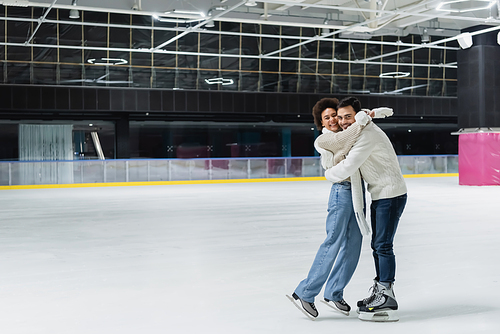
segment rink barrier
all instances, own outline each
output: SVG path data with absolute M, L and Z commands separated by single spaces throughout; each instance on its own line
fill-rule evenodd
M 306 181 L 326 181 L 326 177 L 301 177 L 299 178 L 289 178 L 245 179 L 219 180 L 207 180 L 185 181 L 160 181 L 138 182 L 123 182 L 101 183 L 60 184 L 30 185 L 4 186 L 0 186 L 0 190 L 30 189 L 75 188 L 104 187 L 136 186 L 174 185 L 189 185 L 212 184 L 248 183 L 277 182 Z M 440 177 L 458 177 L 458 173 L 445 173 L 441 174 L 425 174 L 403 175 L 404 178 L 417 178 Z
M 198 184 L 226 183 L 299 181 L 324 180 L 324 172 L 320 164 L 319 157 L 291 157 L 286 158 L 273 158 L 165 159 L 143 160 L 88 160 L 52 161 L 0 162 L 0 189 L 25 189 L 48 188 L 151 185 Z M 408 177 L 425 177 L 453 175 L 458 172 L 458 156 L 398 156 L 402 172 Z

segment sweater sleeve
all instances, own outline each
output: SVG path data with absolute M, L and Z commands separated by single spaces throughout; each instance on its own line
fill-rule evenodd
M 318 138 L 314 141 L 314 146 L 317 151 L 320 155 L 320 161 L 322 166 L 325 170 L 333 166 L 334 164 L 334 157 L 333 153 L 318 146 Z
M 367 160 L 374 148 L 374 143 L 369 138 L 369 136 L 361 134 L 358 141 L 353 145 L 346 158 L 333 167 L 326 170 L 325 175 L 328 181 L 335 182 L 339 182 L 349 177 L 359 169 L 362 164 Z
M 327 150 L 336 154 L 339 152 L 343 152 L 347 153 L 351 148 L 353 146 L 362 130 L 372 119 L 364 112 L 358 112 L 355 117 L 356 122 L 346 129 L 346 130 L 335 133 L 333 132 L 326 133 L 317 138 L 317 146 L 323 149 Z

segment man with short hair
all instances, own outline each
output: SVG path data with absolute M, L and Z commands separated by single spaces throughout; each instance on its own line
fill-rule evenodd
M 395 278 L 396 263 L 393 248 L 393 241 L 399 221 L 407 201 L 407 189 L 399 165 L 396 154 L 388 137 L 378 126 L 371 122 L 364 129 L 361 133 L 345 159 L 325 172 L 326 178 L 333 183 L 346 179 L 359 169 L 363 178 L 368 184 L 368 190 L 371 194 L 372 202 L 370 209 L 371 215 L 372 238 L 371 245 L 373 252 L 376 274 L 371 296 L 358 302 L 360 320 L 375 321 L 399 321 L 396 311 L 398 306 L 393 289 Z M 339 125 L 345 130 L 355 122 L 355 116 L 361 109 L 361 104 L 356 98 L 351 97 L 341 100 L 338 106 L 337 115 Z M 318 142 L 319 148 L 328 149 L 328 134 L 324 134 Z

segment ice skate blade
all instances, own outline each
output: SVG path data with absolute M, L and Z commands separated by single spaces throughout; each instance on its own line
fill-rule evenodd
M 349 316 L 349 311 L 344 311 L 337 308 L 333 305 L 333 301 L 332 304 L 329 303 L 324 300 L 321 300 L 321 302 L 327 305 L 334 310 L 346 316 Z
M 296 300 L 292 297 L 288 295 L 285 296 L 300 310 L 300 311 L 310 319 L 310 320 L 315 321 L 316 318 L 311 315 L 308 313 L 303 309 L 301 304 L 299 300 Z
M 399 318 L 396 310 L 380 310 L 376 312 L 360 312 L 358 318 L 363 321 L 380 322 L 395 322 L 399 321 Z

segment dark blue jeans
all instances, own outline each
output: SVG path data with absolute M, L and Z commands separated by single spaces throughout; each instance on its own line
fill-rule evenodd
M 373 251 L 376 273 L 376 280 L 383 282 L 394 282 L 395 278 L 396 265 L 395 256 L 393 250 L 393 241 L 399 221 L 407 201 L 407 195 L 406 194 L 393 198 L 383 199 L 372 201 L 371 208 L 371 216 L 372 236 L 371 247 Z

